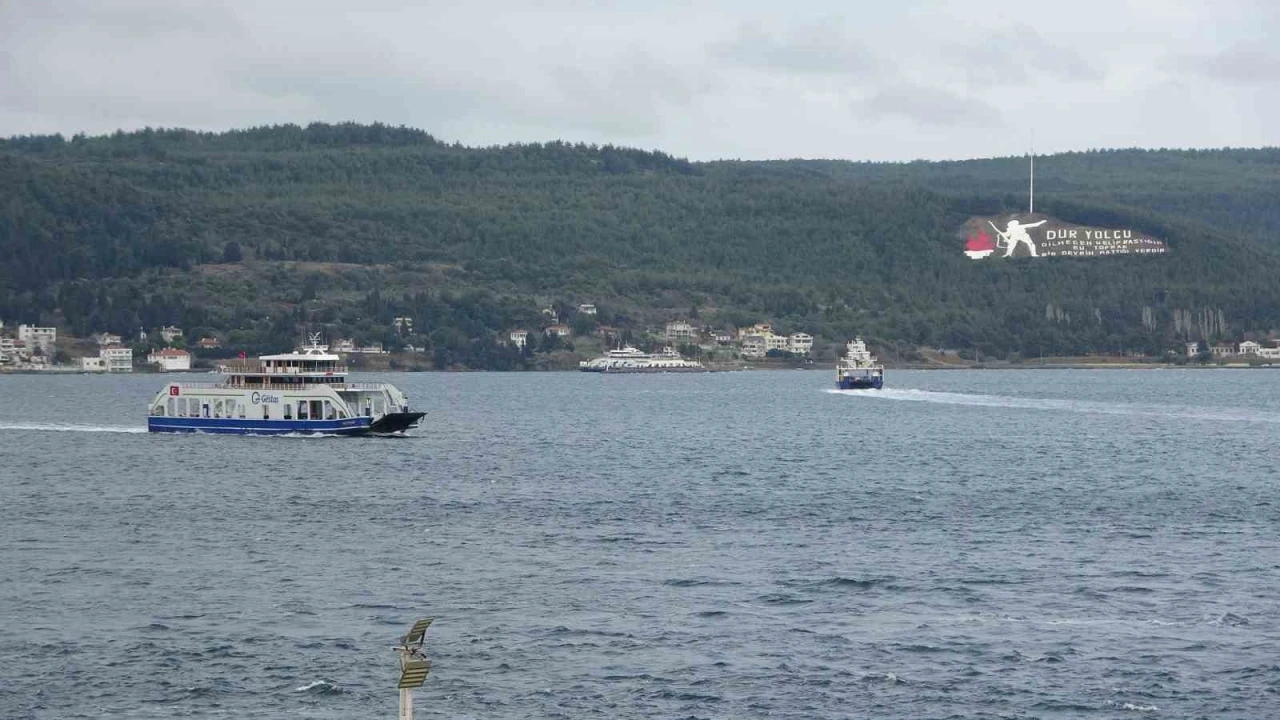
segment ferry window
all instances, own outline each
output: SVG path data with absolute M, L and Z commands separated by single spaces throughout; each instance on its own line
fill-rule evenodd
M 308 407 L 307 401 L 298 401 L 297 416 L 299 420 L 304 420 L 308 419 L 307 411 Z
M 210 417 L 210 406 L 207 402 L 202 405 L 202 417 L 206 418 Z
M 325 418 L 330 420 L 335 419 L 335 413 L 334 408 L 330 401 L 324 401 L 325 414 Z
M 323 419 L 323 405 L 322 401 L 316 400 L 311 401 L 310 415 L 312 419 Z
M 152 415 L 157 416 L 164 416 L 165 413 L 163 405 L 157 405 L 153 408 Z
M 215 418 L 221 418 L 223 415 L 223 400 L 215 400 L 213 404 L 213 412 Z
M 237 414 L 239 418 L 244 419 L 246 416 L 246 409 L 245 405 L 241 403 L 237 403 Z
M 292 420 L 292 404 L 287 402 L 283 406 L 283 418 L 287 420 Z
M 173 416 L 175 411 L 175 401 L 172 397 L 167 400 L 167 413 L 169 416 Z
M 270 418 L 269 405 L 264 404 L 262 407 L 263 415 L 263 420 L 269 420 Z

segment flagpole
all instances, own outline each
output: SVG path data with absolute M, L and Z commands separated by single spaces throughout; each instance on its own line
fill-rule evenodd
M 1030 157 L 1030 176 L 1029 199 L 1029 214 L 1034 214 L 1034 148 L 1032 145 Z

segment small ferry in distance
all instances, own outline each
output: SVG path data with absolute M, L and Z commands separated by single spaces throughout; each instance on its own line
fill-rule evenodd
M 837 365 L 837 384 L 840 389 L 881 389 L 883 385 L 883 368 L 875 356 L 868 351 L 864 342 L 859 336 L 847 343 L 845 356 L 840 359 Z
M 354 383 L 346 381 L 347 370 L 339 356 L 328 352 L 328 347 L 320 344 L 319 335 L 311 335 L 309 346 L 290 353 L 262 356 L 255 362 L 241 362 L 217 367 L 224 380 L 217 383 L 171 382 L 154 397 L 148 415 L 149 432 L 202 432 L 226 434 L 286 434 L 383 435 L 399 433 L 416 426 L 425 413 L 410 411 L 407 396 L 392 384 L 380 382 Z
M 696 372 L 705 372 L 706 368 L 700 362 L 684 359 L 677 351 L 670 347 L 664 347 L 660 353 L 646 353 L 632 346 L 627 346 L 622 348 L 611 350 L 602 356 L 588 361 L 580 361 L 580 370 L 586 372 L 613 373 Z

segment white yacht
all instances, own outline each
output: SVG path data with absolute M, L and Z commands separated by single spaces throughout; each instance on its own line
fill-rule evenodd
M 627 346 L 622 348 L 611 350 L 602 356 L 591 360 L 580 362 L 580 370 L 587 372 L 614 373 L 676 372 L 705 372 L 706 368 L 699 362 L 685 359 L 675 350 L 668 346 L 658 353 L 646 353 L 632 346 Z
M 354 383 L 346 381 L 347 370 L 338 354 L 330 353 L 314 334 L 308 346 L 291 353 L 261 356 L 256 362 L 239 362 L 219 366 L 217 371 L 225 377 L 220 383 L 172 381 L 156 395 L 150 406 L 147 429 L 152 432 L 203 432 L 227 434 L 283 434 L 288 433 L 354 435 L 399 433 L 416 426 L 425 413 L 410 411 L 407 395 L 388 382 Z

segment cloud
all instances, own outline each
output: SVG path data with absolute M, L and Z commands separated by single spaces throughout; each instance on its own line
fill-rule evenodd
M 1001 114 L 995 107 L 979 98 L 965 96 L 940 88 L 903 84 L 881 88 L 869 97 L 855 102 L 854 107 L 858 114 L 877 118 L 898 117 L 907 119 L 923 125 L 991 128 L 1002 124 Z
M 721 60 L 747 68 L 790 74 L 839 75 L 866 76 L 881 68 L 881 63 L 861 43 L 847 34 L 841 21 L 831 21 L 826 23 L 782 28 L 780 32 L 766 33 L 753 24 L 742 24 L 733 40 L 713 44 L 711 48 L 713 56 Z
M 1015 27 L 977 36 L 969 43 L 950 47 L 945 54 L 957 64 L 971 84 L 978 86 L 1028 85 L 1044 79 L 1071 82 L 1098 82 L 1104 78 L 1104 73 L 1095 67 L 1078 52 L 1067 47 L 1047 41 L 1038 31 L 1026 26 Z
M 1280 58 L 1269 52 L 1255 48 L 1245 47 L 1235 47 L 1210 55 L 1188 56 L 1180 58 L 1177 64 L 1181 68 L 1213 80 L 1245 85 L 1256 84 L 1273 84 L 1280 83 Z

